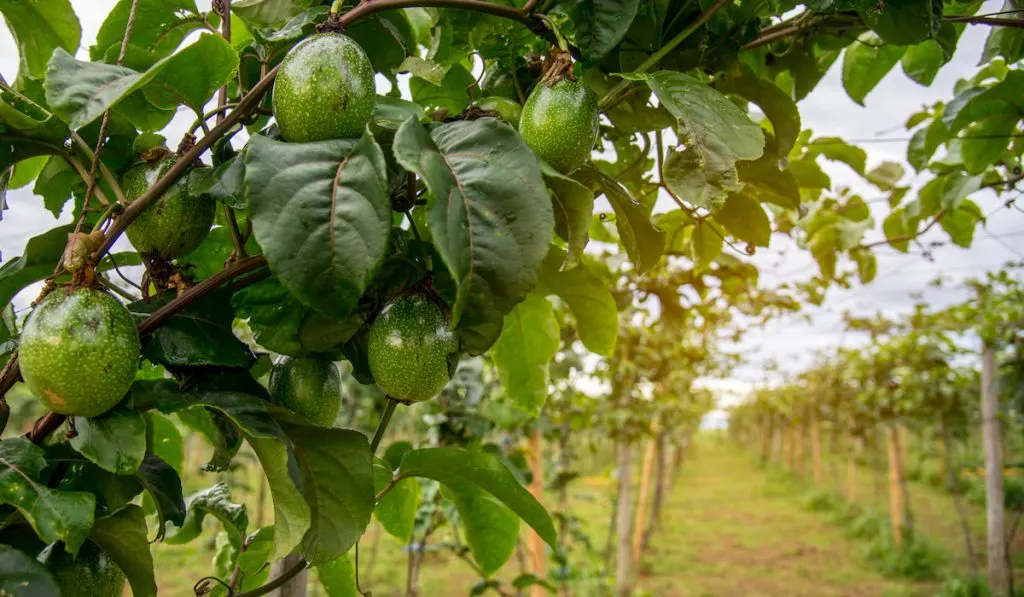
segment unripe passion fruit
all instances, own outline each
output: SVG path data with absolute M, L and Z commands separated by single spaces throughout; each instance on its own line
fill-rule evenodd
M 519 133 L 533 151 L 553 167 L 563 173 L 569 173 L 581 166 L 589 157 L 597 138 L 599 125 L 597 99 L 594 93 L 580 80 L 563 79 L 550 87 L 543 81 L 538 83 L 524 105 L 519 125 Z
M 288 142 L 303 143 L 330 139 L 359 137 L 374 114 L 376 92 L 373 67 L 362 48 L 352 39 L 339 33 L 324 33 L 309 37 L 294 46 L 283 60 L 274 84 L 273 97 L 273 111 L 282 134 Z
M 92 597 L 105 596 L 118 597 L 123 594 L 126 578 L 125 574 L 119 566 L 110 559 L 108 555 L 92 542 L 85 541 L 74 560 L 59 544 L 53 544 L 40 554 L 40 560 L 51 572 L 61 591 L 61 597 Z
M 79 288 L 72 291 L 60 288 L 45 296 L 28 318 L 19 347 L 19 362 L 25 382 L 34 395 L 50 409 L 61 414 L 88 417 L 98 416 L 116 405 L 126 393 L 134 380 L 140 354 L 140 342 L 134 321 L 126 308 L 106 292 L 90 288 Z
M 131 223 L 125 232 L 135 249 L 141 253 L 154 253 L 167 260 L 179 258 L 189 253 L 199 246 L 209 233 L 214 220 L 216 202 L 205 195 L 192 195 L 187 189 L 187 176 L 181 176 L 155 202 L 147 206 Z M 156 161 L 135 166 L 123 175 L 122 184 L 127 200 L 134 201 L 143 194 L 175 164 L 176 158 L 170 154 Z
M 321 358 L 286 358 L 274 366 L 270 374 L 269 389 L 272 400 L 320 426 L 333 426 L 341 402 L 340 376 L 336 366 L 332 361 Z
M 458 344 L 456 336 L 449 328 L 449 316 L 426 294 L 414 292 L 399 297 L 386 306 L 371 327 L 368 348 L 369 366 L 377 385 L 390 396 L 407 404 L 431 399 L 449 382 L 457 364 Z

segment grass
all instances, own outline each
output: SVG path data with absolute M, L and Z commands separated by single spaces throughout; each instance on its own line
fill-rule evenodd
M 938 582 L 888 578 L 865 557 L 866 541 L 854 535 L 877 532 L 878 521 L 866 518 L 840 525 L 837 514 L 814 511 L 804 499 L 799 485 L 782 476 L 759 469 L 753 459 L 727 444 L 707 439 L 697 445 L 669 493 L 661 526 L 639 568 L 636 596 L 669 597 L 930 597 L 943 589 L 945 597 L 982 597 L 963 581 L 948 581 L 948 591 Z M 574 597 L 598 597 L 610 595 L 603 557 L 611 504 L 610 480 L 606 475 L 581 478 L 571 485 L 570 505 L 582 533 L 588 536 L 593 549 L 587 550 L 578 540 L 571 543 L 570 574 Z M 204 536 L 186 546 L 153 545 L 161 597 L 192 597 L 192 583 L 213 570 L 214 542 L 218 523 L 210 518 Z M 380 532 L 374 523 L 361 545 L 362 590 L 372 590 L 375 597 L 399 597 L 404 594 L 406 555 L 400 542 Z M 478 580 L 469 565 L 444 548 L 428 551 L 420 582 L 422 597 L 467 595 Z M 236 491 L 236 498 L 248 504 L 253 529 L 261 516 L 256 509 L 258 478 L 252 468 L 220 476 L 250 489 Z M 217 474 L 186 478 L 188 492 L 216 482 Z M 515 556 L 497 575 L 508 582 L 521 571 Z M 948 538 L 936 536 L 923 512 L 918 519 L 921 529 L 928 529 L 928 538 L 942 546 Z M 312 574 L 310 578 L 310 596 L 326 595 Z M 452 538 L 442 530 L 430 542 L 436 547 Z M 267 524 L 273 518 L 268 497 L 261 519 Z M 371 573 L 367 565 L 375 548 L 377 553 Z M 959 535 L 948 537 L 951 546 L 959 545 Z M 884 510 L 875 517 L 884 522 Z

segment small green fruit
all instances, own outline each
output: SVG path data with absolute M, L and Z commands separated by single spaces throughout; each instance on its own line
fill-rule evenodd
M 304 417 L 315 424 L 328 427 L 333 425 L 341 404 L 341 380 L 336 366 L 332 361 L 321 358 L 286 358 L 274 366 L 270 374 L 269 387 L 270 396 L 275 402 Z
M 46 548 L 39 556 L 40 561 L 49 569 L 61 591 L 61 597 L 94 597 L 103 596 L 120 597 L 123 593 L 126 580 L 125 574 L 119 566 L 110 559 L 108 555 L 92 542 L 85 541 L 74 560 L 60 545 L 55 544 Z
M 378 386 L 391 397 L 406 403 L 413 403 L 431 399 L 449 382 L 457 364 L 458 354 L 458 340 L 450 328 L 449 316 L 428 296 L 422 293 L 410 293 L 399 297 L 385 306 L 371 328 L 368 346 L 368 356 L 370 369 Z
M 523 108 L 519 103 L 511 99 L 500 97 L 483 97 L 476 104 L 480 109 L 497 112 L 501 119 L 507 122 L 512 126 L 518 128 Z
M 140 356 L 140 342 L 134 321 L 127 308 L 106 292 L 90 288 L 80 288 L 70 291 L 58 288 L 46 296 L 28 317 L 19 348 L 19 362 L 25 382 L 34 395 L 50 409 L 61 414 L 85 417 L 95 417 L 109 410 L 123 398 L 134 380 Z
M 336 33 L 324 33 L 309 37 L 294 46 L 281 63 L 273 91 L 273 111 L 283 137 L 289 142 L 304 143 L 330 139 L 359 137 L 374 114 L 376 93 L 373 68 L 363 49 L 352 38 Z
M 523 108 L 519 129 L 520 134 L 533 151 L 553 167 L 563 173 L 570 173 L 582 165 L 590 156 L 597 138 L 599 125 L 597 99 L 594 93 L 580 80 L 574 81 L 563 79 L 550 87 L 542 81 L 537 84 Z
M 146 207 L 127 228 L 126 233 L 130 242 L 141 253 L 154 253 L 168 260 L 185 256 L 199 246 L 209 233 L 214 220 L 216 202 L 205 195 L 192 195 L 187 188 L 187 176 L 182 176 L 175 182 L 153 203 Z M 132 202 L 144 193 L 175 164 L 176 158 L 170 154 L 152 163 L 145 163 L 129 169 L 122 178 L 122 185 L 127 199 Z

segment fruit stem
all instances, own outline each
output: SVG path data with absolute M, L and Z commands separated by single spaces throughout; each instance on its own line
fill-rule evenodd
M 703 25 L 720 9 L 731 0 L 718 0 L 682 31 L 635 69 L 632 73 L 643 73 L 652 67 L 657 65 L 659 61 L 686 39 L 695 31 Z M 604 96 L 599 103 L 599 109 L 604 110 L 610 107 L 617 96 L 627 89 L 633 82 L 629 80 L 623 79 Z
M 389 395 L 387 398 L 387 403 L 371 442 L 370 446 L 371 454 L 375 453 L 396 409 L 399 402 L 394 398 Z

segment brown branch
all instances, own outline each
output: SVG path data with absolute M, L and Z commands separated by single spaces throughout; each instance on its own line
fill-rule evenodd
M 866 249 L 884 245 L 891 245 L 895 243 L 908 242 L 916 239 L 923 235 L 936 225 L 948 211 L 944 208 L 939 210 L 927 224 L 920 230 L 912 234 L 901 235 L 890 239 L 886 239 L 870 243 L 860 245 L 856 248 L 862 249 Z
M 949 16 L 942 19 L 947 22 L 955 22 L 976 25 L 985 25 L 993 27 L 1024 28 L 1024 19 L 1003 18 L 980 16 Z

